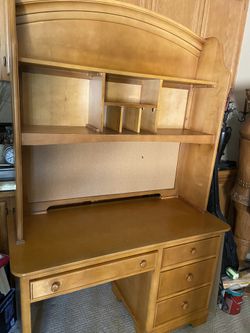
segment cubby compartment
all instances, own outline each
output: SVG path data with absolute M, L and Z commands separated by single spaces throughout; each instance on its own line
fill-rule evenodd
M 21 121 L 23 127 L 42 126 L 49 126 L 85 127 L 89 127 L 98 132 L 102 132 L 103 128 L 103 110 L 104 96 L 105 74 L 88 71 L 70 71 L 58 69 L 35 66 L 26 66 L 20 66 L 21 86 L 22 95 L 21 106 Z
M 105 126 L 120 133 L 125 132 L 128 130 L 139 134 L 143 129 L 152 133 L 156 133 L 157 123 L 156 111 L 157 109 L 159 94 L 162 80 L 156 79 L 140 78 L 118 75 L 113 75 L 109 74 L 106 78 L 105 99 Z
M 169 85 L 164 82 L 161 88 L 159 96 L 158 109 L 157 128 L 158 130 L 163 129 L 181 129 L 185 128 L 185 121 L 188 117 L 188 102 L 189 94 L 192 88 L 187 86 Z

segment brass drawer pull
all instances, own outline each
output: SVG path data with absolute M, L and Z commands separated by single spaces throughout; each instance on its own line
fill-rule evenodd
M 147 261 L 146 260 L 142 260 L 140 263 L 140 267 L 143 268 L 145 268 L 147 265 Z
M 194 255 L 197 253 L 197 249 L 196 248 L 192 248 L 191 250 L 191 254 Z
M 189 306 L 189 303 L 186 301 L 184 301 L 181 305 L 181 306 L 183 310 L 187 310 Z
M 53 292 L 57 292 L 59 289 L 61 285 L 62 284 L 58 281 L 56 282 L 54 282 L 51 286 L 51 291 Z
M 193 281 L 193 277 L 194 277 L 192 273 L 188 273 L 190 274 L 187 274 L 186 279 L 186 281 L 190 282 Z

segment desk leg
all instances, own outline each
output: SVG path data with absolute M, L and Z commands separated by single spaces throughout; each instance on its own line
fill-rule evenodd
M 21 278 L 20 281 L 20 288 L 21 308 L 21 321 L 22 333 L 31 333 L 31 308 L 30 297 L 29 280 L 24 278 Z

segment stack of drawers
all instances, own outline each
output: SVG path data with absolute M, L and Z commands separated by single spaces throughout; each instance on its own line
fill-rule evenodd
M 164 249 L 163 254 L 157 300 L 154 324 L 155 328 L 163 326 L 177 320 L 182 324 L 187 318 L 187 323 L 190 318 L 190 314 L 200 312 L 208 309 L 209 298 L 211 289 L 216 267 L 216 258 L 218 254 L 219 237 L 211 238 L 194 242 L 171 247 Z

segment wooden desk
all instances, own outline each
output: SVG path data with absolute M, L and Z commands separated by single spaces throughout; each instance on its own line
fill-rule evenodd
M 11 64 L 11 78 L 16 160 L 16 211 L 15 224 L 10 221 L 10 245 L 12 272 L 20 278 L 21 292 L 22 326 L 24 333 L 31 333 L 30 303 L 114 280 L 114 290 L 123 299 L 130 310 L 140 332 L 164 332 L 188 323 L 197 324 L 206 320 L 222 236 L 228 227 L 207 213 L 201 213 L 206 209 L 223 115 L 230 82 L 230 73 L 225 67 L 220 43 L 214 38 L 203 39 L 175 22 L 150 11 L 123 2 L 106 0 L 46 1 L 32 0 L 10 0 L 4 2 L 9 20 L 7 25 Z M 162 199 L 142 199 L 85 206 L 46 212 L 52 206 L 147 195 L 159 194 Z M 34 212 L 29 217 L 25 212 Z
M 195 324 L 205 320 L 207 316 L 209 300 L 212 287 L 222 234 L 228 230 L 228 226 L 209 214 L 199 212 L 180 199 L 162 200 L 158 198 L 146 198 L 102 203 L 50 211 L 45 215 L 25 216 L 25 222 L 27 226 L 25 234 L 26 243 L 16 246 L 14 224 L 9 220 L 11 268 L 14 275 L 20 277 L 23 333 L 31 333 L 30 305 L 31 303 L 111 281 L 121 280 L 114 284 L 114 288 L 125 301 L 133 316 L 139 332 L 163 332 L 187 322 Z M 166 288 L 166 280 L 174 287 Z M 169 314 L 169 306 L 175 310 Z M 143 293 L 139 293 L 139 286 Z

